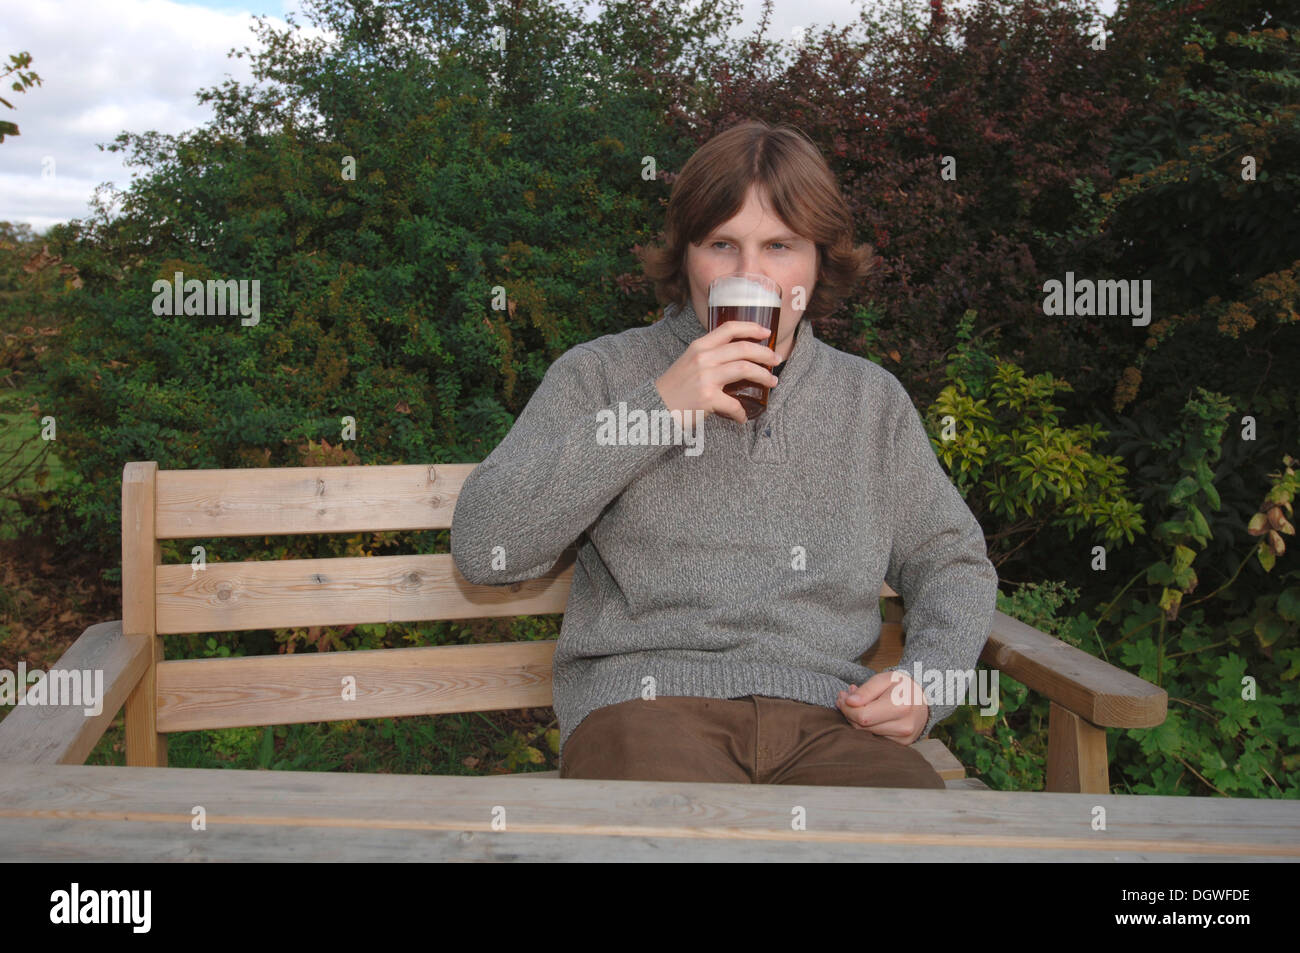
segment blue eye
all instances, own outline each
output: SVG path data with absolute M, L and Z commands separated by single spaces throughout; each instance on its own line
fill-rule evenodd
M 711 243 L 711 248 L 720 245 L 729 245 L 730 243 L 723 240 L 717 240 Z M 772 242 L 771 244 L 775 246 L 778 245 L 787 250 L 788 250 L 790 246 L 783 242 Z

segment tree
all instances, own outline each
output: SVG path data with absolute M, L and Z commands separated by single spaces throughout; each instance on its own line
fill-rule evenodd
M 28 51 L 9 55 L 10 65 L 0 75 L 0 81 L 11 75 L 16 75 L 16 79 L 10 86 L 16 92 L 23 92 L 34 85 L 42 85 L 41 78 L 34 72 L 27 69 L 30 65 L 32 57 Z M 6 135 L 15 136 L 20 134 L 17 124 L 7 120 L 0 120 L 0 142 L 3 142 Z M 16 108 L 6 99 L 0 96 L 0 104 L 10 109 Z

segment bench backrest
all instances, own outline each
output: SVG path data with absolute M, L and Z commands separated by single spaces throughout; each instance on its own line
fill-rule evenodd
M 170 635 L 293 627 L 459 619 L 563 613 L 567 600 L 577 548 L 570 548 L 546 576 L 505 586 L 474 585 L 460 575 L 450 554 L 231 562 L 207 562 L 202 572 L 188 564 L 161 565 L 160 540 L 301 534 L 449 529 L 461 485 L 477 464 L 392 465 L 214 470 L 160 470 L 153 461 L 127 463 L 123 480 L 122 539 L 123 632 L 154 637 L 153 662 L 127 704 L 128 764 L 166 764 L 165 733 L 176 731 L 551 706 L 553 641 L 162 661 L 162 639 Z M 902 653 L 901 600 L 885 585 L 885 618 L 880 641 L 861 659 L 877 670 L 897 663 Z

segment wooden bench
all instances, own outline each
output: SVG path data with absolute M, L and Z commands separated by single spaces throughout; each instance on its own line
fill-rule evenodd
M 553 641 L 163 661 L 163 640 L 169 635 L 292 627 L 461 619 L 563 613 L 577 549 L 570 548 L 544 577 L 502 586 L 473 585 L 460 576 L 450 554 L 208 563 L 201 572 L 187 564 L 161 565 L 161 540 L 297 534 L 449 529 L 461 485 L 475 464 L 406 465 L 166 471 L 151 461 L 125 464 L 122 491 L 122 620 L 91 625 L 53 668 L 104 671 L 103 711 L 88 717 L 81 707 L 18 706 L 0 724 L 0 762 L 79 764 L 85 759 L 124 704 L 126 716 L 126 761 L 129 766 L 166 766 L 168 733 L 180 731 L 551 706 Z M 1167 695 L 1163 690 L 999 612 L 980 660 L 1051 699 L 1046 790 L 1057 792 L 1109 793 L 1105 727 L 1151 727 L 1165 720 Z M 886 585 L 881 638 L 860 660 L 877 671 L 899 662 L 903 644 L 901 599 Z M 939 741 L 927 738 L 915 744 L 952 788 L 983 787 Z M 556 776 L 555 771 L 525 773 L 518 777 Z M 344 685 L 355 684 L 355 699 L 345 698 Z

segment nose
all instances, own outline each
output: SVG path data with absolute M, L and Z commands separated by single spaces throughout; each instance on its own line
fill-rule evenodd
M 739 267 L 740 271 L 750 274 L 758 274 L 764 277 L 768 277 L 762 270 L 760 265 L 759 258 L 756 252 L 751 250 L 742 252 L 740 259 Z

